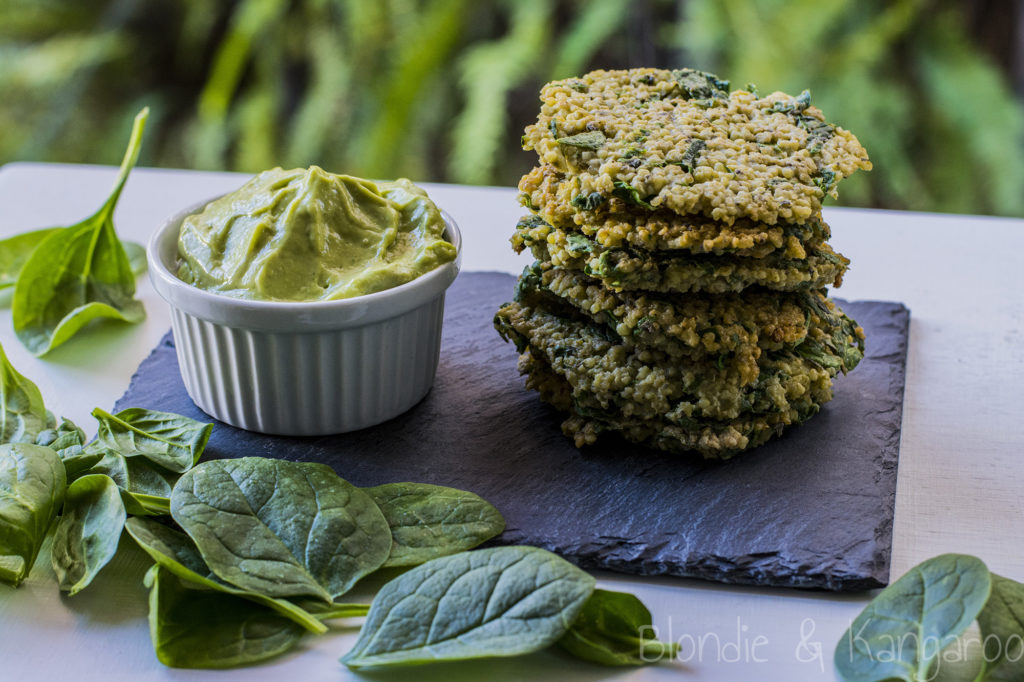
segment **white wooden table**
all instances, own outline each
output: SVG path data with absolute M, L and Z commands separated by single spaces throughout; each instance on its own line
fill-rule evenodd
M 946 551 L 977 554 L 996 572 L 1024 581 L 1024 258 L 1024 220 L 826 208 L 835 247 L 853 261 L 840 295 L 846 298 L 901 301 L 911 309 L 912 319 L 896 509 L 892 570 L 894 579 L 921 560 Z M 601 586 L 635 592 L 650 606 L 661 637 L 682 643 L 680 662 L 637 670 L 605 669 L 546 652 L 526 657 L 402 670 L 379 677 L 405 680 L 648 679 L 737 680 L 835 680 L 831 658 L 835 644 L 868 597 L 788 590 L 741 588 L 681 579 L 634 579 L 604 572 L 598 575 Z M 140 582 L 149 560 L 128 543 L 88 590 L 71 599 L 59 594 L 45 547 L 28 579 L 16 590 L 0 583 L 0 680 L 328 680 L 356 679 L 336 660 L 354 643 L 354 630 L 305 639 L 298 649 L 265 665 L 225 672 L 171 670 L 157 663 L 148 638 L 146 593 Z M 103 323 L 39 360 L 31 356 L 15 338 L 10 321 L 9 295 L 0 294 L 0 339 L 13 365 L 39 385 L 49 408 L 95 433 L 91 408 L 112 406 L 128 385 L 131 374 L 169 328 L 168 310 L 143 277 L 138 288 L 149 318 L 138 326 Z M 0 168 L 0 237 L 31 229 L 75 222 L 94 212 L 105 199 L 116 172 L 112 167 L 11 163 Z M 512 188 L 480 188 L 425 184 L 433 199 L 459 222 L 465 239 L 463 269 L 519 272 L 528 258 L 514 255 L 507 240 L 521 211 Z M 143 242 L 164 219 L 183 206 L 238 187 L 246 175 L 138 169 L 131 176 L 116 212 L 115 225 L 122 238 Z

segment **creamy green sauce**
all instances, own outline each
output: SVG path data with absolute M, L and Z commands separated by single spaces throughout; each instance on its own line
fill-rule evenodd
M 341 299 L 378 292 L 410 281 L 456 258 L 456 248 L 443 238 L 445 224 L 437 208 L 422 190 L 407 180 L 375 183 L 368 180 L 333 174 L 314 166 L 308 169 L 284 170 L 277 168 L 260 173 L 238 190 L 216 200 L 183 221 L 178 242 L 180 265 L 178 275 L 183 281 L 206 290 L 247 299 L 281 301 L 308 301 Z

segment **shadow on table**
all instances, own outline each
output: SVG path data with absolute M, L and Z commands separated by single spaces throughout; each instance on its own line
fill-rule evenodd
M 61 592 L 61 603 L 78 618 L 88 622 L 110 625 L 136 621 L 144 626 L 148 617 L 148 590 L 143 584 L 143 577 L 154 561 L 129 537 L 125 534 L 121 539 L 117 553 L 113 560 L 98 573 L 90 585 L 73 597 Z M 39 560 L 49 562 L 50 558 L 48 552 L 44 557 L 41 551 Z M 53 590 L 59 589 L 55 582 Z
M 581 661 L 554 648 L 524 656 L 510 658 L 464 661 L 398 668 L 355 671 L 358 676 L 368 680 L 386 680 L 390 682 L 450 682 L 454 680 L 486 680 L 490 682 L 520 682 L 524 680 L 556 679 L 560 682 L 586 682 L 618 679 L 637 674 L 637 668 L 610 668 Z M 657 664 L 658 669 L 671 674 L 684 674 L 691 671 L 682 663 L 677 661 Z

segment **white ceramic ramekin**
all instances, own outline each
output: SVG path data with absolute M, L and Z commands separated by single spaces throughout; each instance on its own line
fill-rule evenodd
M 178 360 L 186 391 L 200 409 L 219 420 L 244 429 L 271 434 L 311 436 L 348 432 L 381 423 L 410 409 L 426 395 L 432 385 L 438 362 L 445 292 L 457 276 L 461 260 L 461 235 L 454 221 L 445 212 L 446 238 L 457 247 L 457 259 L 402 285 L 376 293 L 343 300 L 308 302 L 270 302 L 239 299 L 202 290 L 177 279 L 177 245 L 180 226 L 184 218 L 203 209 L 205 201 L 173 215 L 151 238 L 147 250 L 150 278 L 156 290 L 170 305 Z

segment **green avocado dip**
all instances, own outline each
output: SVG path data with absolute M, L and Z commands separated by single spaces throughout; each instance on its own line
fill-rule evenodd
M 456 248 L 442 237 L 446 227 L 439 211 L 423 190 L 404 179 L 376 183 L 368 180 L 333 174 L 314 166 L 308 169 L 284 170 L 278 168 L 261 172 L 238 190 L 212 201 L 199 213 L 186 217 L 182 224 L 178 244 L 180 279 L 202 289 L 246 299 L 278 301 L 310 301 L 342 299 L 377 292 L 406 283 L 456 258 Z

